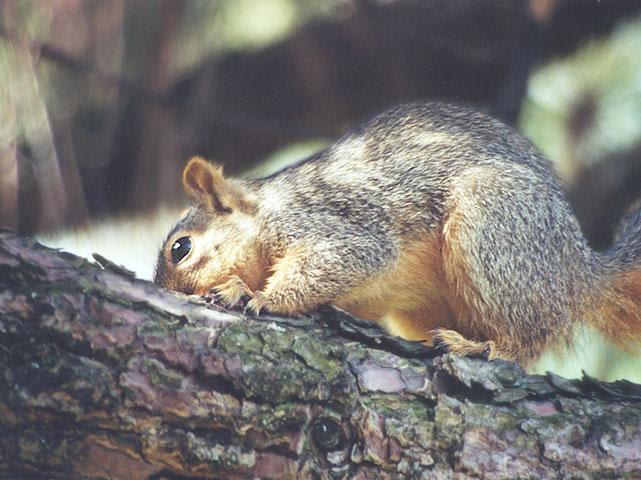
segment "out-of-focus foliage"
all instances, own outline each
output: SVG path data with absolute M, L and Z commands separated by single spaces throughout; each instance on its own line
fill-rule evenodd
M 549 371 L 568 378 L 581 378 L 583 370 L 590 375 L 604 380 L 611 381 L 624 378 L 641 384 L 641 355 L 632 353 L 626 353 L 607 343 L 601 335 L 592 329 L 580 330 L 576 332 L 574 344 L 570 347 L 563 347 L 556 351 L 550 351 L 543 355 L 533 368 L 533 372 L 542 374 Z
M 557 59 L 542 66 L 530 77 L 528 92 L 520 118 L 520 125 L 524 132 L 553 162 L 565 180 L 575 182 L 577 169 L 586 167 L 611 154 L 629 149 L 641 140 L 641 19 L 623 23 L 608 38 L 591 41 L 570 58 Z
M 349 12 L 353 6 L 350 1 L 332 0 L 320 2 L 307 0 L 300 1 L 284 0 L 225 0 L 217 2 L 206 0 L 196 0 L 188 4 L 185 14 L 184 24 L 189 26 L 184 31 L 185 38 L 180 47 L 178 58 L 189 59 L 190 64 L 197 64 L 204 56 L 232 51 L 244 51 L 263 47 L 283 39 L 294 30 L 312 18 L 341 16 Z

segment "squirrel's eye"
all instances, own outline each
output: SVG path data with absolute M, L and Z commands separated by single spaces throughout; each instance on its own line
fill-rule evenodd
M 173 264 L 177 264 L 185 258 L 190 252 L 192 248 L 192 241 L 190 237 L 186 236 L 178 239 L 172 244 L 171 251 L 171 256 Z

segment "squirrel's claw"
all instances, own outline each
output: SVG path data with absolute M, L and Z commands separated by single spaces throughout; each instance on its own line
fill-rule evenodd
M 222 301 L 220 294 L 216 288 L 212 288 L 207 294 L 203 295 L 204 300 L 208 303 L 216 305 L 216 304 L 220 304 Z
M 244 313 L 246 309 L 249 302 L 251 301 L 252 297 L 248 293 L 244 293 L 239 299 L 236 305 L 237 308 L 242 309 Z

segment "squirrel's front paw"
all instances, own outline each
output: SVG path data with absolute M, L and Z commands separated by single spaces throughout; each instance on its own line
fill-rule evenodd
M 216 303 L 220 302 L 224 306 L 231 309 L 232 308 L 245 309 L 254 296 L 254 294 L 240 277 L 234 275 L 225 282 L 211 289 L 209 297 Z
M 260 315 L 260 313 L 266 311 L 267 301 L 264 295 L 260 291 L 256 291 L 253 296 L 249 301 L 243 311 L 256 315 Z

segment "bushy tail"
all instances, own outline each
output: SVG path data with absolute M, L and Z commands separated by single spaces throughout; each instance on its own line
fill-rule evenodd
M 631 352 L 637 352 L 641 346 L 641 204 L 623 217 L 620 227 L 616 234 L 614 243 L 610 250 L 605 254 L 605 272 L 604 296 L 600 300 L 592 322 L 608 339 L 620 347 Z

